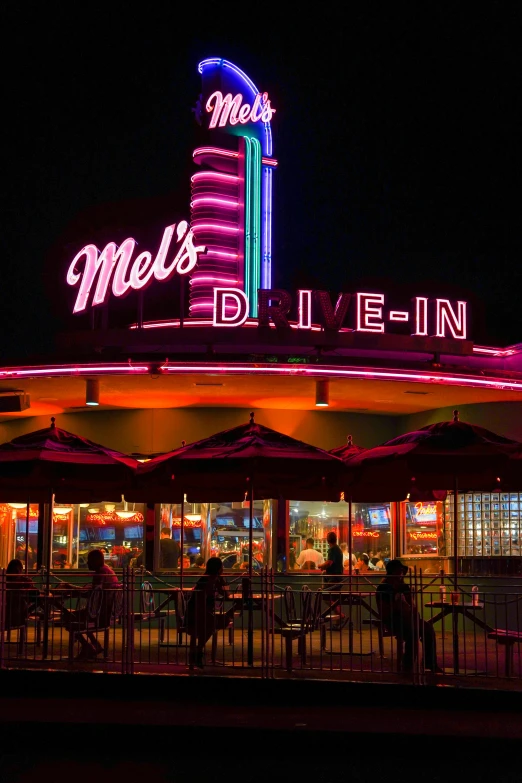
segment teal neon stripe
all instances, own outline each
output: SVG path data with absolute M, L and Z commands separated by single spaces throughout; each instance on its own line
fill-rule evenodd
M 253 154 L 252 171 L 252 217 L 253 237 L 251 257 L 252 273 L 251 272 L 252 284 L 251 313 L 252 317 L 257 317 L 258 312 L 257 303 L 257 292 L 261 284 L 261 196 L 262 174 L 262 162 L 261 143 L 256 139 L 252 139 Z
M 244 199 L 245 197 L 244 219 L 245 223 L 244 228 L 244 278 L 245 292 L 249 298 L 250 306 L 250 310 L 249 315 L 251 315 L 252 300 L 251 291 L 251 254 L 252 250 L 251 243 L 252 236 L 251 217 L 251 192 L 252 184 L 251 167 L 252 163 L 251 158 L 251 146 L 249 137 L 244 137 L 245 147 L 245 170 L 244 174 L 245 182 Z

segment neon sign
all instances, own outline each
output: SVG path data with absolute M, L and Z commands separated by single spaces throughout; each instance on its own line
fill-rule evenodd
M 233 98 L 231 92 L 224 96 L 221 91 L 214 91 L 208 99 L 205 107 L 207 112 L 212 114 L 208 128 L 225 127 L 227 122 L 232 125 L 260 122 L 270 122 L 276 110 L 271 107 L 271 103 L 266 92 L 257 94 L 253 104 L 243 103 L 243 96 L 240 92 Z
M 126 239 L 119 247 L 113 242 L 108 243 L 101 254 L 93 244 L 85 245 L 74 258 L 69 267 L 67 274 L 67 283 L 74 288 L 79 282 L 79 289 L 73 312 L 82 314 L 87 308 L 92 289 L 97 277 L 97 282 L 91 304 L 95 306 L 105 304 L 109 295 L 109 287 L 112 278 L 112 294 L 116 297 L 123 297 L 132 290 L 138 290 L 147 288 L 154 278 L 162 283 L 168 281 L 174 274 L 185 275 L 191 272 L 197 264 L 199 254 L 203 254 L 207 251 L 204 245 L 194 246 L 194 234 L 185 220 L 165 228 L 159 249 L 154 259 L 149 251 L 142 252 L 132 261 L 132 256 L 137 243 L 133 238 Z M 175 240 L 179 246 L 173 259 L 166 261 L 175 232 Z
M 409 535 L 410 539 L 414 541 L 423 540 L 437 540 L 437 532 L 432 532 L 420 531 L 418 532 L 410 532 Z
M 412 336 L 418 335 L 420 325 L 423 333 L 428 334 L 428 301 L 435 307 L 435 336 L 467 340 L 467 302 L 457 301 L 457 313 L 450 301 L 445 299 L 429 300 L 423 297 L 414 298 L 411 311 L 385 310 L 385 294 L 352 293 L 341 293 L 333 307 L 328 291 L 299 290 L 298 295 L 299 307 L 297 328 L 307 330 L 311 328 L 312 294 L 325 330 L 382 333 L 386 331 L 385 322 L 408 321 L 413 325 Z M 244 325 L 249 311 L 248 295 L 241 289 L 235 287 L 225 288 L 215 287 L 214 292 L 213 325 L 231 327 Z M 282 289 L 259 289 L 257 293 L 258 325 L 266 327 L 272 322 L 276 328 L 289 329 L 291 325 L 287 317 L 292 305 L 292 296 Z M 355 315 L 353 327 L 345 326 L 352 302 Z M 419 307 L 419 301 L 423 302 L 423 307 Z
M 361 531 L 352 531 L 352 534 L 354 538 L 362 537 L 375 538 L 379 538 L 379 531 L 363 530 Z

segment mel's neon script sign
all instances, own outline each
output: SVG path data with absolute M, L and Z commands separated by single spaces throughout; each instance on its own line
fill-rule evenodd
M 167 282 L 174 274 L 185 275 L 191 272 L 197 264 L 199 255 L 206 252 L 205 246 L 194 246 L 194 236 L 186 220 L 165 228 L 159 249 L 154 258 L 151 252 L 147 251 L 142 252 L 133 259 L 133 255 L 137 242 L 131 238 L 126 239 L 119 247 L 112 241 L 100 252 L 95 245 L 89 244 L 82 248 L 70 264 L 67 274 L 67 283 L 71 286 L 79 286 L 73 313 L 82 313 L 87 309 L 93 288 L 92 306 L 105 304 L 109 296 L 109 287 L 112 283 L 112 294 L 116 297 L 122 297 L 133 290 L 146 289 L 154 279 L 161 282 Z M 173 256 L 171 249 L 173 238 L 178 247 Z
M 239 124 L 255 123 L 259 121 L 270 122 L 272 117 L 276 110 L 271 107 L 271 103 L 268 97 L 268 93 L 258 93 L 252 105 L 243 102 L 243 95 L 239 92 L 234 98 L 230 92 L 225 96 L 219 91 L 215 91 L 209 97 L 205 106 L 207 113 L 211 113 L 209 128 L 225 127 L 228 123 L 233 126 Z

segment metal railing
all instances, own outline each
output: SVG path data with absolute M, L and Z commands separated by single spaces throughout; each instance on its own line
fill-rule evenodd
M 193 590 L 195 582 L 185 578 L 182 589 L 175 578 L 160 578 L 146 572 L 124 569 L 117 588 L 91 590 L 91 574 L 69 573 L 67 583 L 54 575 L 37 574 L 32 586 L 24 585 L 0 569 L 0 667 L 108 671 L 130 674 L 141 672 L 212 674 L 227 676 L 348 678 L 364 681 L 462 684 L 522 690 L 522 591 L 517 580 L 481 579 L 476 592 L 460 580 L 457 589 L 449 577 L 428 577 L 413 572 L 406 580 L 412 597 L 400 611 L 387 607 L 378 587 L 380 580 L 345 578 L 331 586 L 314 577 L 297 586 L 292 579 L 266 570 L 250 579 L 244 576 L 232 580 L 224 596 Z

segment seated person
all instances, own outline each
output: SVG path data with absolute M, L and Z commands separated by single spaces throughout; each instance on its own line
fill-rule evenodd
M 423 653 L 425 668 L 434 672 L 442 672 L 437 663 L 435 633 L 432 625 L 421 619 L 409 586 L 403 581 L 408 569 L 399 559 L 387 561 L 386 568 L 386 575 L 378 586 L 376 592 L 377 604 L 381 620 L 392 633 L 404 642 L 403 672 L 412 671 L 416 654 L 418 638 L 423 642 Z
M 205 561 L 203 556 L 202 555 L 198 555 L 195 559 L 194 563 L 192 564 L 191 568 L 196 570 L 203 571 L 205 570 Z
M 228 593 L 228 586 L 223 576 L 223 565 L 221 559 L 217 557 L 210 557 L 206 564 L 205 573 L 198 580 L 188 600 L 185 618 L 188 633 L 191 637 L 189 662 L 191 666 L 204 667 L 203 658 L 205 645 L 215 631 L 227 627 L 233 618 L 234 610 L 234 605 L 226 612 L 216 613 L 216 602 L 226 597 Z
M 318 550 L 314 549 L 314 539 L 310 537 L 306 539 L 305 549 L 302 550 L 296 561 L 296 565 L 302 569 L 305 562 L 313 562 L 316 567 L 320 567 L 324 562 L 324 557 Z
M 370 571 L 369 564 L 369 558 L 366 553 L 362 553 L 359 557 L 357 561 L 356 568 L 359 574 L 365 574 Z
M 31 604 L 37 596 L 38 592 L 31 578 L 24 574 L 24 565 L 19 559 L 13 559 L 9 563 L 6 569 L 6 608 L 5 623 L 7 629 L 19 627 L 25 624 L 29 613 Z
M 87 562 L 89 570 L 94 571 L 91 584 L 79 589 L 72 585 L 63 585 L 72 589 L 70 595 L 82 596 L 98 587 L 102 589 L 102 595 L 103 599 L 99 614 L 95 621 L 87 615 L 87 607 L 72 611 L 63 609 L 65 626 L 79 628 L 85 626 L 84 632 L 75 634 L 81 648 L 76 660 L 94 660 L 99 653 L 103 652 L 103 648 L 99 643 L 95 634 L 96 628 L 103 628 L 110 624 L 115 597 L 115 590 L 121 588 L 116 575 L 112 568 L 105 564 L 103 552 L 99 549 L 93 549 L 88 554 Z

